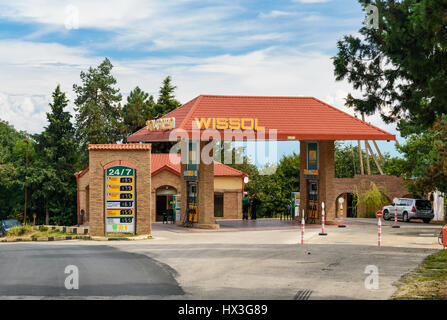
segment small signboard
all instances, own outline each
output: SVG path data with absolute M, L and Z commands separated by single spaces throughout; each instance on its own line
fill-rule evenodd
M 105 211 L 105 215 L 106 233 L 135 233 L 135 220 L 136 216 L 135 203 L 135 171 L 133 168 L 126 166 L 112 166 L 114 167 L 107 168 L 105 174 L 105 198 L 106 202 Z
M 377 211 L 376 216 L 378 218 L 382 218 L 383 216 L 383 212 L 381 211 Z

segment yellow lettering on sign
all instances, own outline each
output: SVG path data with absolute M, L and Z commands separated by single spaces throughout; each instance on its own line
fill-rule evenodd
M 240 119 L 236 118 L 230 118 L 229 121 L 229 129 L 237 130 L 241 128 Z
M 217 118 L 217 123 L 216 128 L 219 129 L 228 129 L 228 119 L 224 118 Z
M 211 118 L 207 118 L 207 119 L 202 118 L 201 117 L 200 122 L 198 118 L 195 118 L 196 125 L 198 129 L 202 129 L 202 124 L 204 127 L 204 129 L 208 129 L 209 127 L 209 123 L 210 125 Z
M 251 130 L 249 129 L 254 129 L 254 119 L 248 118 L 244 118 L 242 119 L 241 120 L 241 125 L 242 129 Z M 249 125 L 246 125 L 246 124 L 248 120 Z
M 195 126 L 199 129 L 214 129 L 223 130 L 230 129 L 235 130 L 239 129 L 250 130 L 265 130 L 265 127 L 259 125 L 259 120 L 256 118 L 224 118 L 221 117 L 217 118 L 194 118 Z

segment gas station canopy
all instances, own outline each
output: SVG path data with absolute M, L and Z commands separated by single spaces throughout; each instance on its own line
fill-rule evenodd
M 203 131 L 207 129 L 216 129 L 224 140 L 225 129 L 246 130 L 253 129 L 258 139 L 258 132 L 265 130 L 265 138 L 270 139 L 269 130 L 277 129 L 276 140 L 395 140 L 395 136 L 387 132 L 342 111 L 313 97 L 285 97 L 250 96 L 201 95 L 164 116 L 159 120 L 153 122 L 128 137 L 127 142 L 140 142 L 169 141 L 169 134 L 176 129 L 184 129 L 191 138 L 194 127 Z

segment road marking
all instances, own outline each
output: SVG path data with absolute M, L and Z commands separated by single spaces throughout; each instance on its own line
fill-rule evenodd
M 425 234 L 422 233 L 418 235 L 421 237 L 433 237 L 436 235 L 432 234 L 429 234 L 425 233 Z
M 312 290 L 305 289 L 307 290 L 301 290 L 297 291 L 296 296 L 295 294 L 294 300 L 309 300 L 310 297 L 312 293 Z

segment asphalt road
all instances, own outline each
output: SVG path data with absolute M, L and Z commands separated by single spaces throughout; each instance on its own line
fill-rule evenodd
M 144 255 L 122 251 L 106 245 L 83 245 L 79 242 L 70 244 L 57 244 L 17 243 L 0 246 L 0 298 L 18 298 L 22 297 L 31 298 L 90 298 L 94 297 L 101 298 L 156 298 L 180 298 L 184 293 L 175 279 L 175 271 L 168 266 L 154 260 Z M 65 269 L 69 264 L 77 267 L 79 271 L 79 289 L 66 289 L 65 283 L 66 277 L 73 274 L 65 274 Z

